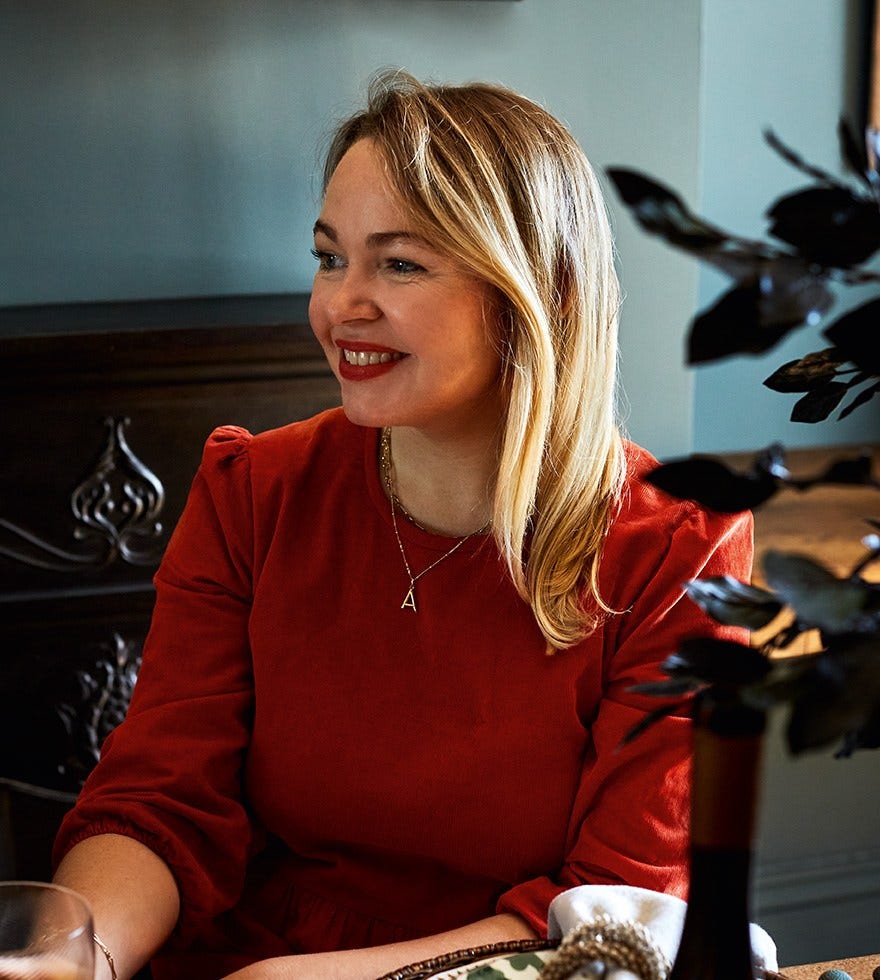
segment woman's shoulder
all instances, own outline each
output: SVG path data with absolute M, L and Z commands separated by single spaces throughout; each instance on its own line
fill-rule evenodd
M 362 470 L 365 448 L 373 431 L 351 424 L 340 410 L 328 410 L 310 418 L 256 433 L 237 425 L 221 425 L 211 433 L 205 444 L 201 464 L 195 481 L 214 509 L 223 512 L 225 522 L 245 528 L 257 520 L 273 528 L 283 510 L 300 513 L 307 502 L 325 499 L 329 489 L 341 483 L 350 485 L 356 466 Z
M 717 529 L 743 521 L 743 514 L 729 514 L 712 511 L 693 501 L 674 497 L 655 487 L 648 479 L 651 472 L 660 465 L 656 457 L 644 448 L 628 440 L 624 443 L 625 465 L 625 477 L 616 512 L 612 522 L 612 531 L 640 533 L 672 533 L 684 523 L 703 525 L 708 533 L 716 533 Z
M 652 580 L 679 595 L 685 582 L 704 573 L 706 568 L 748 579 L 752 553 L 752 512 L 724 513 L 711 510 L 692 500 L 675 498 L 653 486 L 646 478 L 659 462 L 649 452 L 633 444 L 626 444 L 627 471 L 623 490 L 610 522 L 603 550 L 602 570 L 605 599 L 617 608 L 628 608 L 640 594 L 649 595 L 646 584 Z
M 647 479 L 652 470 L 660 464 L 655 456 L 646 449 L 631 441 L 624 441 L 624 478 L 618 502 L 617 521 L 636 521 L 648 518 L 669 517 L 681 508 L 682 501 L 676 500 L 658 490 Z

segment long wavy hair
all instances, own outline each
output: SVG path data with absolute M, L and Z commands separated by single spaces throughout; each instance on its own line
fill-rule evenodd
M 359 139 L 370 138 L 386 160 L 390 182 L 399 193 L 419 234 L 496 288 L 502 299 L 501 345 L 507 403 L 493 500 L 492 531 L 519 594 L 529 603 L 550 650 L 568 647 L 595 629 L 601 616 L 611 611 L 598 591 L 598 565 L 605 533 L 624 477 L 624 456 L 615 414 L 617 379 L 617 327 L 620 296 L 608 218 L 598 181 L 582 149 L 563 125 L 539 105 L 507 89 L 489 84 L 426 85 L 399 71 L 378 75 L 371 84 L 367 107 L 339 126 L 328 150 L 324 172 L 324 189 L 343 155 Z

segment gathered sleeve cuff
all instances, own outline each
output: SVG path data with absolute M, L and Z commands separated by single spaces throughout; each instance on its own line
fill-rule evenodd
M 104 742 L 100 762 L 89 777 L 73 810 L 66 816 L 55 843 L 53 859 L 56 864 L 79 841 L 98 834 L 117 833 L 140 841 L 164 860 L 173 874 L 181 895 L 180 933 L 234 905 L 241 891 L 247 858 L 253 844 L 251 826 L 241 800 L 242 764 L 249 738 L 253 706 L 253 685 L 248 633 L 253 577 L 253 523 L 248 451 L 251 435 L 241 428 L 223 427 L 210 435 L 185 508 L 155 577 L 156 605 L 127 719 Z
M 626 611 L 610 619 L 606 627 L 604 693 L 590 727 L 590 740 L 573 809 L 565 863 L 556 875 L 536 878 L 517 885 L 500 896 L 496 911 L 519 914 L 540 936 L 546 936 L 548 904 L 562 891 L 581 884 L 625 884 L 687 897 L 691 742 L 689 718 L 674 714 L 652 725 L 627 745 L 622 744 L 627 733 L 661 703 L 658 699 L 632 692 L 633 685 L 661 679 L 660 665 L 684 637 L 698 635 L 747 640 L 746 631 L 719 626 L 685 595 L 684 586 L 691 579 L 727 574 L 748 582 L 752 557 L 752 513 L 731 516 L 710 512 L 690 503 L 676 505 L 668 528 L 647 526 L 634 534 L 636 549 L 612 550 L 604 561 L 621 564 L 606 575 L 605 582 L 636 582 L 635 596 L 626 605 Z M 625 587 L 608 584 L 605 595 L 612 605 L 622 597 Z M 666 547 L 657 548 L 659 534 L 666 534 Z

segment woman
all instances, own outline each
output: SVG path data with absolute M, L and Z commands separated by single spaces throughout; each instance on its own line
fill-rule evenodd
M 609 230 L 597 182 L 576 142 L 556 120 L 525 98 L 492 86 L 426 87 L 397 75 L 376 82 L 368 108 L 340 127 L 328 156 L 323 205 L 314 229 L 317 268 L 310 308 L 311 324 L 341 385 L 343 408 L 260 436 L 227 426 L 211 436 L 187 506 L 157 576 L 157 606 L 133 703 L 59 834 L 57 879 L 88 895 L 101 939 L 100 975 L 129 975 L 156 953 L 152 972 L 163 977 L 368 978 L 448 950 L 542 934 L 550 899 L 575 884 L 622 882 L 681 894 L 686 887 L 687 721 L 671 717 L 622 750 L 621 738 L 653 705 L 629 689 L 651 678 L 683 634 L 718 631 L 682 593 L 682 583 L 700 574 L 749 574 L 751 524 L 662 498 L 640 479 L 653 460 L 618 435 L 614 417 L 618 293 Z

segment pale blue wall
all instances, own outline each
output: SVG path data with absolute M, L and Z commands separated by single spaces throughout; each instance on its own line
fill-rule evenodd
M 394 64 L 439 80 L 490 79 L 518 88 L 566 119 L 597 165 L 649 161 L 690 194 L 697 189 L 700 0 L 521 0 L 515 3 L 492 0 L 159 0 L 0 0 L 0 196 L 0 304 L 307 289 L 311 279 L 310 230 L 316 211 L 316 149 L 332 121 L 356 105 L 367 78 L 378 68 Z M 619 247 L 627 297 L 623 326 L 623 366 L 633 435 L 660 454 L 685 450 L 691 439 L 691 380 L 677 356 L 680 330 L 692 307 L 697 272 L 670 253 L 658 254 L 626 217 L 620 221 Z
M 669 183 L 716 220 L 739 231 L 758 232 L 763 206 L 798 179 L 763 147 L 759 132 L 766 123 L 827 165 L 835 165 L 833 127 L 849 96 L 844 81 L 855 51 L 850 24 L 856 0 L 570 0 L 326 0 L 129 0 L 0 0 L 0 304 L 306 290 L 310 281 L 309 232 L 317 204 L 316 173 L 322 141 L 334 120 L 356 105 L 368 76 L 382 66 L 397 65 L 438 80 L 488 79 L 520 88 L 566 120 L 597 165 L 639 165 Z M 622 366 L 632 436 L 663 456 L 698 450 L 753 448 L 781 435 L 789 444 L 856 441 L 876 435 L 878 414 L 864 411 L 835 429 L 782 425 L 792 400 L 764 391 L 759 383 L 781 359 L 801 353 L 800 338 L 758 363 L 749 359 L 691 372 L 682 363 L 684 330 L 697 302 L 698 265 L 645 237 L 612 197 L 623 283 Z M 700 275 L 699 297 L 705 303 L 720 286 L 717 279 Z
M 857 57 L 861 43 L 859 4 L 833 0 L 703 0 L 703 48 L 701 90 L 701 211 L 713 221 L 740 234 L 756 238 L 766 231 L 765 211 L 776 198 L 811 182 L 783 161 L 765 143 L 761 134 L 767 126 L 812 162 L 843 176 L 836 131 L 842 113 L 854 119 L 857 112 Z M 761 384 L 780 364 L 829 345 L 820 336 L 821 326 L 797 332 L 768 354 L 722 362 L 695 371 L 694 449 L 707 451 L 753 449 L 779 439 L 788 446 L 855 443 L 880 438 L 880 398 L 845 420 L 813 425 L 787 421 L 796 397 L 772 392 Z M 711 303 L 728 281 L 716 273 L 702 272 L 699 293 L 701 307 Z M 842 306 L 829 315 L 828 323 L 846 307 Z

